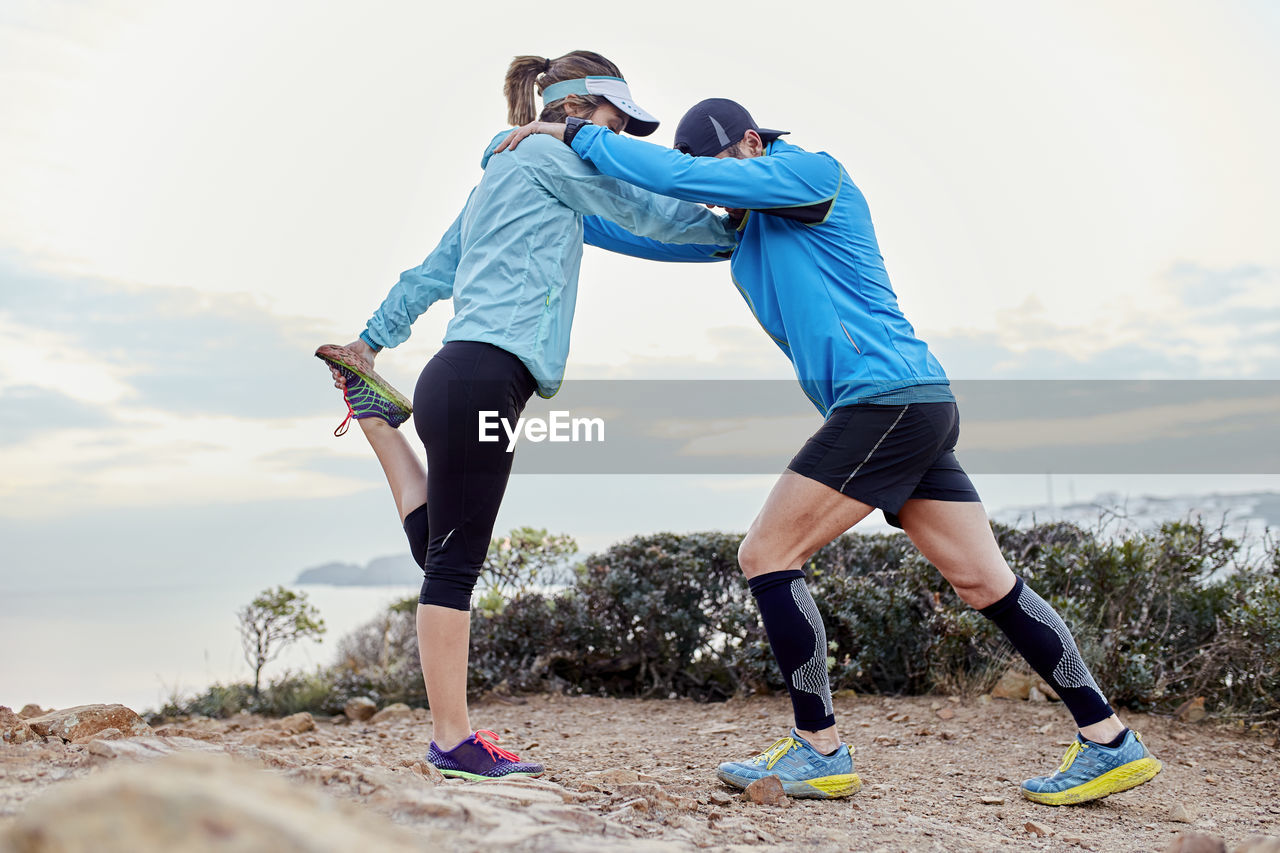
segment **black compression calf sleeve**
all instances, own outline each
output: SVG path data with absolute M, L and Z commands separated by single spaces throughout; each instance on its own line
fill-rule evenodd
M 1114 713 L 1085 664 L 1068 628 L 1056 611 L 1027 585 L 1022 578 L 1018 578 L 1013 589 L 999 601 L 979 611 L 1000 628 L 1030 665 L 1061 698 L 1079 726 L 1083 727 L 1105 720 Z
M 780 667 L 791 698 L 797 728 L 806 731 L 819 731 L 835 725 L 827 667 L 827 641 L 821 618 L 801 571 L 790 570 L 765 574 L 749 579 L 748 584 L 756 600 L 773 653 Z

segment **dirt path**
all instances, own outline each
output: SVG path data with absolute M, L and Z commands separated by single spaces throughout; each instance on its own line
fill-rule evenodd
M 1165 850 L 1180 831 L 1197 830 L 1224 837 L 1229 847 L 1255 834 L 1280 836 L 1280 754 L 1271 741 L 1210 724 L 1195 725 L 1137 715 L 1127 717 L 1166 766 L 1163 774 L 1141 788 L 1085 806 L 1056 809 L 1032 804 L 1018 795 L 1018 781 L 1053 769 L 1074 731 L 1061 705 L 926 698 L 836 697 L 837 712 L 864 783 L 862 793 L 844 801 L 794 801 L 786 808 L 748 803 L 713 778 L 718 761 L 756 754 L 785 732 L 790 707 L 785 697 L 755 698 L 721 704 L 543 696 L 517 704 L 493 701 L 473 707 L 473 724 L 499 732 L 504 746 L 548 766 L 545 782 L 523 788 L 448 782 L 432 785 L 414 763 L 425 752 L 429 730 L 426 711 L 404 712 L 399 718 L 367 723 L 324 722 L 306 733 L 277 732 L 273 721 L 242 717 L 228 722 L 200 720 L 157 728 L 156 748 L 200 745 L 248 756 L 287 776 L 364 804 L 425 836 L 448 832 L 448 849 L 486 849 L 500 835 L 510 849 L 613 849 L 661 846 L 674 850 L 776 846 L 781 849 L 914 851 L 1065 850 Z M 131 757 L 125 746 L 37 744 L 0 747 L 0 830 L 12 823 L 43 790 Z M 1173 819 L 1175 805 L 1185 809 L 1190 821 Z M 1026 829 L 1029 821 L 1048 834 L 1041 838 Z

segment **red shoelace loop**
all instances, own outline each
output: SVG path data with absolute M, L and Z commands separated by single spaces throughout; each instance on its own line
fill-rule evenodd
M 346 402 L 348 410 L 347 415 L 339 426 L 334 432 L 335 437 L 342 437 L 347 431 L 351 420 L 355 414 L 354 410 L 346 399 L 344 393 L 344 402 Z
M 497 734 L 489 730 L 479 730 L 475 732 L 475 740 L 485 748 L 485 749 L 496 762 L 500 758 L 515 762 L 520 760 L 518 756 L 498 746 L 494 743 L 481 736 L 486 735 L 490 736 L 496 741 L 501 741 Z

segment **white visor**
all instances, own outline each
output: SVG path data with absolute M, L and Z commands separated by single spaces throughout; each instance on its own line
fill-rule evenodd
M 555 83 L 545 88 L 542 93 L 544 104 L 550 104 L 572 94 L 588 94 L 604 97 L 627 116 L 625 131 L 635 136 L 647 136 L 655 132 L 659 124 L 657 119 L 634 102 L 626 81 L 620 78 L 607 76 L 591 76 Z

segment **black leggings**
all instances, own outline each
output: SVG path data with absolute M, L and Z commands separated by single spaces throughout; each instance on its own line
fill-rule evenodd
M 537 386 L 525 365 L 515 356 L 496 346 L 480 342 L 456 341 L 446 343 L 422 370 L 414 392 L 414 424 L 427 453 L 427 504 L 412 511 L 403 521 L 413 557 L 425 572 L 419 603 L 469 611 L 471 595 L 488 550 L 496 517 L 509 478 L 514 454 L 507 452 L 507 437 L 500 426 L 495 429 L 499 441 L 480 442 L 479 413 L 490 411 L 514 425 Z

